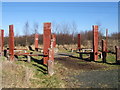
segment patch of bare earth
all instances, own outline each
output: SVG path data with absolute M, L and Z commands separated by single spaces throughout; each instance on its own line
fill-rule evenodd
M 57 73 L 59 73 L 62 80 L 64 81 L 66 89 L 67 88 L 117 88 L 118 84 L 118 69 L 108 69 L 108 70 L 106 69 L 110 67 L 109 66 L 101 64 L 96 63 L 94 62 L 90 62 L 82 60 L 76 58 L 66 57 L 61 57 L 59 58 L 55 58 L 55 62 L 59 65 L 61 66 L 57 66 Z
M 95 70 L 99 69 L 106 68 L 106 66 L 95 64 L 97 63 L 91 62 L 90 62 L 78 59 L 67 57 L 59 57 L 61 58 L 56 58 L 55 60 L 62 64 L 66 67 L 74 70 Z

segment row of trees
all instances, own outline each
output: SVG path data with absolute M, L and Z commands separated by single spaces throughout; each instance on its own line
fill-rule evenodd
M 87 31 L 78 30 L 77 25 L 75 22 L 70 23 L 72 24 L 68 24 L 64 23 L 60 24 L 52 23 L 52 32 L 56 34 L 57 38 L 56 37 L 57 44 L 60 44 L 58 45 L 63 44 L 61 45 L 68 44 L 77 44 L 77 34 L 80 33 L 81 35 L 81 42 L 83 45 L 87 44 L 86 41 L 92 41 L 93 37 L 93 33 L 92 30 L 85 30 Z M 38 23 L 35 23 L 34 25 L 33 34 L 30 34 L 29 31 L 29 24 L 27 21 L 24 26 L 24 35 L 20 36 L 19 35 L 15 36 L 15 45 L 18 46 L 18 45 L 23 46 L 30 45 L 34 44 L 34 37 L 35 33 L 38 33 L 39 27 Z M 119 38 L 120 40 L 120 33 L 113 33 L 110 37 L 109 35 L 109 39 L 117 39 Z M 102 30 L 99 30 L 99 40 L 101 40 L 102 38 L 106 38 L 103 35 Z M 43 35 L 41 34 L 39 34 L 39 44 L 42 44 L 43 42 Z M 9 37 L 5 37 L 5 45 L 8 45 L 8 41 Z

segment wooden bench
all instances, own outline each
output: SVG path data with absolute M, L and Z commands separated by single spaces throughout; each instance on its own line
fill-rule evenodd
M 79 54 L 81 59 L 83 59 L 83 54 L 89 54 L 90 56 L 90 60 L 93 60 L 93 54 L 95 53 L 91 52 L 75 52 Z M 102 52 L 98 52 L 98 56 L 99 54 L 102 59 Z

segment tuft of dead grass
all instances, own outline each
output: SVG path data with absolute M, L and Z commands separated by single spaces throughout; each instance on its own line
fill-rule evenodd
M 7 61 L 3 61 L 2 64 L 2 88 L 28 88 L 30 86 L 30 82 L 29 81 L 31 77 L 32 79 L 33 74 L 32 70 L 29 69 L 31 68 L 26 67 L 23 65 L 18 65 L 13 62 Z

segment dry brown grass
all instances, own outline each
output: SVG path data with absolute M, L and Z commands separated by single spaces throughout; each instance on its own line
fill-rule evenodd
M 27 88 L 30 86 L 30 82 L 29 81 L 31 77 L 32 79 L 33 73 L 30 69 L 31 68 L 26 67 L 23 65 L 18 65 L 12 62 L 8 61 L 6 61 L 6 60 L 2 62 L 2 88 Z

